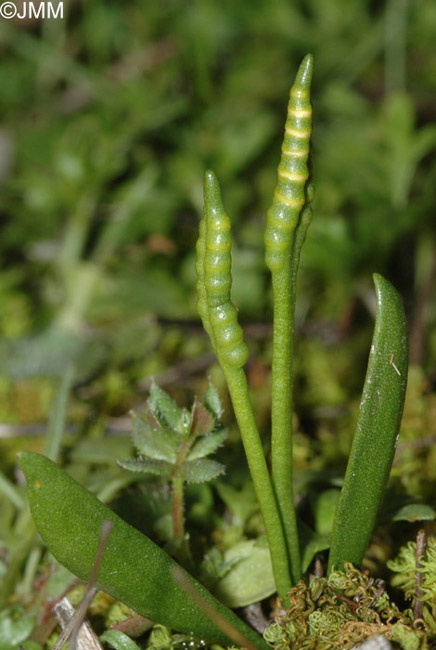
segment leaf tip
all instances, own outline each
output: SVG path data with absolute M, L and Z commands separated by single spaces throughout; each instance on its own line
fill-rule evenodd
M 22 451 L 17 454 L 17 462 L 22 471 L 26 474 L 26 472 L 29 467 L 29 463 L 36 454 L 32 452 L 31 452 Z

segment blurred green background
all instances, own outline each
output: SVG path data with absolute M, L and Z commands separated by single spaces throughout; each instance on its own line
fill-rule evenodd
M 355 399 L 361 389 L 372 328 L 374 305 L 371 273 L 385 273 L 403 295 L 410 325 L 412 362 L 421 366 L 427 392 L 436 380 L 435 236 L 436 138 L 436 3 L 432 0 L 389 0 L 380 4 L 369 0 L 166 0 L 98 1 L 64 1 L 64 19 L 0 20 L 0 104 L 3 122 L 0 133 L 0 206 L 2 222 L 0 292 L 0 417 L 6 437 L 12 426 L 46 422 L 58 380 L 73 368 L 71 418 L 87 422 L 88 429 L 108 417 L 118 418 L 146 394 L 150 374 L 167 384 L 195 390 L 212 363 L 196 311 L 194 250 L 202 204 L 202 176 L 210 166 L 221 181 L 224 203 L 234 225 L 234 297 L 254 355 L 248 369 L 258 404 L 267 403 L 271 295 L 263 255 L 264 219 L 275 185 L 289 89 L 301 58 L 310 51 L 316 60 L 313 88 L 314 122 L 312 167 L 316 191 L 313 223 L 303 252 L 298 309 L 297 409 L 304 426 Z

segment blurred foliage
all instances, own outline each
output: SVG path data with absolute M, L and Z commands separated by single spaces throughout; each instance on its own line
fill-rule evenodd
M 107 343 L 130 322 L 147 314 L 183 320 L 196 318 L 193 255 L 202 198 L 202 173 L 209 166 L 217 172 L 236 231 L 234 296 L 243 318 L 260 319 L 269 305 L 262 247 L 263 218 L 274 187 L 289 82 L 302 56 L 310 50 L 315 56 L 314 102 L 315 106 L 313 173 L 316 184 L 315 216 L 303 257 L 302 291 L 307 305 L 301 318 L 337 320 L 354 302 L 371 304 L 370 273 L 385 272 L 404 294 L 413 324 L 419 331 L 436 320 L 428 299 L 419 315 L 416 306 L 434 265 L 433 188 L 436 175 L 434 109 L 436 58 L 433 45 L 436 9 L 432 0 L 413 2 L 389 0 L 376 8 L 369 0 L 349 3 L 344 0 L 225 2 L 168 0 L 157 5 L 140 0 L 125 5 L 116 1 L 87 4 L 72 0 L 64 5 L 64 19 L 0 21 L 2 130 L 0 140 L 2 159 L 0 208 L 4 219 L 0 255 L 8 270 L 1 277 L 2 333 L 8 340 L 38 333 L 54 322 L 76 330 L 88 325 L 95 336 Z M 433 368 L 436 357 L 435 336 L 424 336 L 414 354 Z M 151 351 L 143 341 L 140 350 L 119 353 L 119 361 Z

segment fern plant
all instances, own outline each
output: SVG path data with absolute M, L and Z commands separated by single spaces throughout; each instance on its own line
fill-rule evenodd
M 248 352 L 230 295 L 232 281 L 230 220 L 225 212 L 217 179 L 211 171 L 206 172 L 204 186 L 205 208 L 197 247 L 198 309 L 225 376 L 240 430 L 269 541 L 274 577 L 279 595 L 285 600 L 291 586 L 297 582 L 302 572 L 298 521 L 293 498 L 292 469 L 293 356 L 297 273 L 301 251 L 312 216 L 313 186 L 309 179 L 308 162 L 311 125 L 310 87 L 313 67 L 312 57 L 308 54 L 301 64 L 291 90 L 277 185 L 267 219 L 265 238 L 266 262 L 272 274 L 274 309 L 272 391 L 271 470 L 268 469 L 250 400 L 243 366 L 247 359 Z M 374 274 L 377 302 L 376 322 L 357 426 L 343 487 L 336 511 L 330 545 L 329 570 L 342 569 L 347 561 L 360 564 L 371 535 L 390 471 L 401 419 L 407 379 L 407 342 L 405 317 L 400 298 L 392 285 L 382 276 Z
M 375 273 L 376 321 L 355 436 L 329 542 L 321 542 L 299 522 L 293 498 L 292 472 L 293 348 L 297 274 L 300 255 L 312 214 L 313 188 L 309 179 L 308 162 L 311 127 L 310 88 L 313 64 L 311 55 L 304 57 L 291 90 L 277 186 L 268 215 L 265 239 L 266 261 L 272 275 L 274 302 L 271 463 L 266 458 L 250 400 L 244 365 L 249 354 L 231 297 L 231 223 L 224 209 L 217 178 L 211 170 L 205 174 L 204 211 L 197 248 L 198 298 L 199 312 L 226 379 L 265 527 L 276 589 L 283 601 L 289 604 L 289 594 L 317 551 L 330 545 L 329 574 L 344 568 L 347 562 L 359 565 L 371 535 L 391 467 L 401 417 L 407 377 L 407 342 L 404 310 L 396 290 L 386 279 Z M 89 579 L 97 552 L 101 528 L 108 519 L 113 526 L 100 564 L 97 585 L 141 614 L 181 632 L 191 633 L 213 642 L 266 649 L 265 641 L 154 543 L 121 520 L 52 461 L 36 454 L 24 453 L 19 460 L 27 479 L 29 499 L 35 523 L 50 551 L 75 574 L 85 580 Z M 184 540 L 183 516 L 183 483 L 210 479 L 222 472 L 222 467 L 207 457 L 223 442 L 224 432 L 214 429 L 221 409 L 217 394 L 210 386 L 203 404 L 195 403 L 190 412 L 179 407 L 154 385 L 144 416 L 135 418 L 134 441 L 140 457 L 121 463 L 127 469 L 166 476 L 173 486 L 173 533 L 181 545 Z

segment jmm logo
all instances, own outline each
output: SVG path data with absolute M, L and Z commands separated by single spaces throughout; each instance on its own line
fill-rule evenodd
M 0 16 L 7 19 L 15 18 L 22 19 L 54 19 L 58 18 L 63 19 L 63 2 L 28 2 L 24 1 L 18 8 L 14 2 L 9 1 L 9 0 L 0 4 Z

